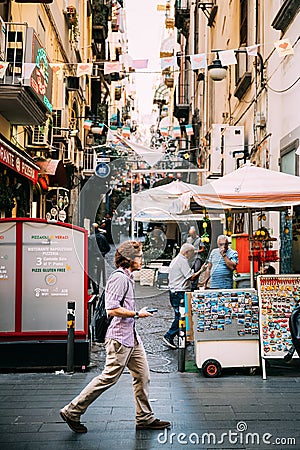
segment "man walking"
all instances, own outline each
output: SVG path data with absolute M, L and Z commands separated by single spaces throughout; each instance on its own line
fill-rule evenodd
M 195 273 L 191 267 L 194 261 L 195 255 L 195 247 L 191 244 L 186 243 L 182 245 L 179 253 L 170 264 L 169 273 L 169 290 L 170 302 L 174 310 L 175 318 L 170 328 L 166 333 L 163 338 L 164 343 L 169 347 L 173 349 L 178 348 L 174 342 L 174 338 L 178 335 L 179 329 L 179 320 L 180 316 L 179 311 L 180 300 L 183 299 L 186 291 L 190 290 L 190 282 L 200 275 L 200 270 Z
M 141 339 L 135 328 L 135 319 L 154 316 L 144 307 L 138 313 L 135 309 L 135 298 L 133 272 L 142 268 L 142 243 L 135 241 L 125 241 L 118 248 L 115 255 L 115 264 L 118 270 L 112 273 L 108 280 L 105 293 L 106 308 L 109 316 L 113 317 L 106 334 L 105 344 L 107 353 L 105 367 L 102 373 L 94 378 L 83 390 L 80 394 L 67 405 L 59 411 L 62 418 L 75 433 L 87 433 L 87 427 L 81 423 L 80 419 L 91 403 L 95 400 L 106 390 L 116 383 L 127 366 L 133 378 L 133 385 L 136 408 L 136 429 L 162 429 L 170 427 L 170 422 L 155 418 L 149 402 L 149 370 L 145 352 Z
M 236 268 L 238 263 L 238 252 L 229 248 L 229 243 L 227 235 L 218 235 L 217 242 L 218 248 L 212 250 L 209 256 L 208 261 L 208 265 L 206 270 L 205 277 L 204 287 L 207 288 L 207 284 L 210 278 L 210 289 L 233 289 L 233 272 Z

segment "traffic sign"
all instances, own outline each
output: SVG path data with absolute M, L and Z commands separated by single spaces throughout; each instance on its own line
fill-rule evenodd
M 110 168 L 108 164 L 104 162 L 98 163 L 95 169 L 95 173 L 98 177 L 105 178 L 109 175 L 110 171 Z

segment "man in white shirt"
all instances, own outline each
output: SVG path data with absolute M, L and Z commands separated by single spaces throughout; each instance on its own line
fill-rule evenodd
M 174 342 L 174 338 L 178 335 L 179 327 L 179 316 L 180 318 L 179 310 L 180 300 L 183 299 L 186 291 L 190 290 L 190 282 L 200 275 L 200 269 L 197 273 L 193 271 L 192 267 L 195 257 L 195 247 L 191 244 L 186 243 L 182 245 L 179 253 L 170 264 L 169 273 L 169 290 L 170 302 L 174 310 L 175 316 L 174 320 L 170 328 L 166 333 L 163 338 L 164 343 L 169 347 L 173 349 L 178 348 Z

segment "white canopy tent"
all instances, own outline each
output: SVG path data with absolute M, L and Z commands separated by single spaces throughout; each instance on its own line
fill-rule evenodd
M 237 209 L 247 211 L 249 215 L 249 236 L 253 234 L 252 216 L 252 212 L 256 210 L 279 210 L 284 207 L 289 207 L 295 205 L 300 205 L 300 178 L 295 176 L 258 167 L 247 163 L 242 167 L 204 186 L 198 186 L 194 188 L 193 198 L 198 204 L 207 208 L 220 209 Z M 253 261 L 251 261 L 250 268 L 251 285 L 254 286 L 254 278 Z M 250 239 L 250 252 L 252 252 L 252 242 Z
M 193 198 L 199 204 L 207 208 L 222 209 L 232 208 L 257 210 L 262 209 L 273 209 L 295 205 L 300 205 L 300 178 L 295 176 L 254 166 L 249 163 L 223 177 L 203 186 L 195 186 L 193 190 Z
M 195 188 L 199 186 L 176 180 L 170 183 L 137 193 L 132 195 L 132 218 L 136 221 L 155 221 L 160 222 L 169 221 L 200 220 L 203 218 L 203 214 L 193 214 L 190 209 L 190 202 Z

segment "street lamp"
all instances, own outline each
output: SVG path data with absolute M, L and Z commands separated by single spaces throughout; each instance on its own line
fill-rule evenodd
M 227 70 L 227 66 L 222 66 L 221 60 L 219 58 L 219 52 L 221 52 L 221 50 L 212 50 L 212 52 L 216 53 L 216 58 L 212 63 L 212 64 L 208 66 L 208 73 L 210 77 L 213 81 L 222 81 L 226 76 Z M 258 52 L 257 52 L 256 56 L 258 57 L 260 65 L 260 83 L 262 87 L 264 83 L 264 64 L 262 55 Z M 247 54 L 247 50 L 234 50 L 235 53 L 242 53 Z
M 214 81 L 221 81 L 225 79 L 227 71 L 227 66 L 222 66 L 222 64 L 217 53 L 217 59 L 213 60 L 212 64 L 208 66 L 208 69 L 210 78 Z

